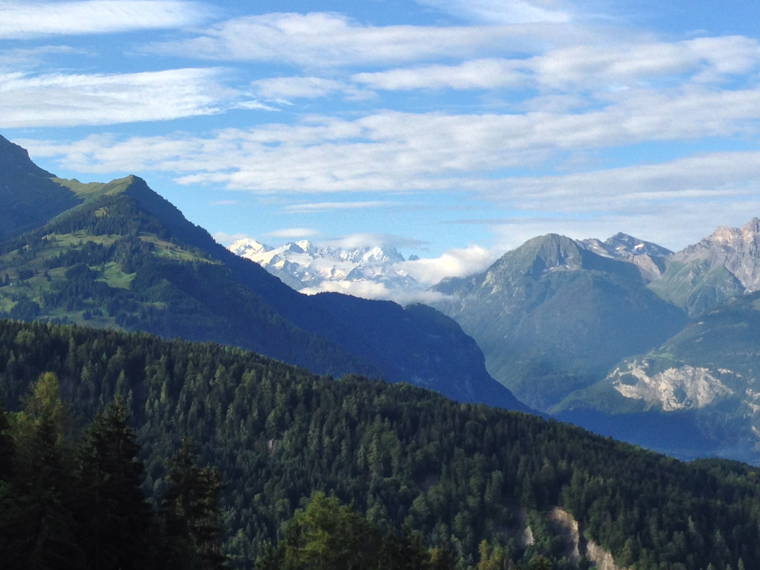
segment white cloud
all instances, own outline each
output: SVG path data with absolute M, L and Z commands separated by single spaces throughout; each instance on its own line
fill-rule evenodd
M 293 204 L 283 207 L 284 211 L 291 213 L 296 213 L 300 214 L 307 213 L 315 213 L 339 210 L 351 210 L 387 207 L 398 205 L 397 202 L 384 200 L 380 201 L 350 201 L 305 203 Z
M 312 295 L 325 292 L 335 292 L 370 299 L 392 299 L 395 292 L 382 283 L 364 280 L 357 280 L 353 281 L 345 280 L 325 280 L 315 287 L 307 287 L 299 290 L 300 292 L 308 295 Z
M 520 68 L 523 64 L 518 60 L 494 59 L 478 59 L 455 65 L 434 65 L 355 74 L 352 80 L 375 89 L 388 90 L 407 90 L 425 88 L 480 89 L 490 89 L 504 87 L 513 87 L 527 83 L 528 78 Z
M 199 3 L 173 0 L 102 0 L 57 2 L 26 0 L 3 0 L 0 4 L 0 38 L 11 39 L 19 39 L 52 35 L 99 34 L 149 29 L 177 28 L 197 24 L 206 18 L 208 12 Z
M 226 232 L 217 232 L 213 234 L 213 238 L 219 243 L 226 245 L 232 244 L 233 242 L 244 239 L 252 239 L 249 235 L 242 233 L 235 233 L 231 234 Z
M 71 168 L 86 172 L 143 171 L 157 170 L 176 173 L 180 182 L 188 184 L 212 184 L 261 193 L 307 193 L 360 191 L 459 190 L 491 190 L 504 187 L 503 180 L 510 180 L 510 169 L 537 166 L 563 152 L 578 152 L 656 141 L 694 140 L 705 137 L 753 136 L 760 127 L 760 89 L 729 91 L 697 87 L 662 93 L 650 90 L 629 90 L 604 107 L 576 113 L 529 112 L 518 114 L 464 114 L 379 112 L 352 120 L 313 116 L 295 124 L 274 123 L 250 129 L 227 129 L 203 138 L 182 134 L 103 141 L 99 136 L 55 146 L 27 141 L 34 153 L 57 156 Z
M 412 287 L 406 288 L 390 288 L 381 283 L 364 280 L 349 281 L 344 279 L 336 281 L 324 281 L 317 287 L 309 287 L 301 289 L 301 293 L 311 295 L 326 292 L 334 292 L 368 299 L 391 300 L 403 305 L 414 303 L 431 303 L 444 299 L 445 295 L 421 287 L 417 288 Z
M 422 241 L 412 238 L 390 234 L 376 233 L 355 233 L 322 242 L 327 246 L 349 249 L 367 247 L 419 247 L 426 245 Z
M 4 50 L 0 50 L 0 72 L 5 69 L 8 71 L 17 71 L 22 68 L 38 67 L 48 56 L 55 55 L 92 55 L 84 50 L 64 45 L 41 45 L 30 47 L 20 47 Z
M 220 84 L 220 71 L 206 68 L 195 68 L 128 74 L 111 74 L 75 75 L 59 74 L 31 75 L 20 73 L 0 73 L 0 128 L 51 126 L 98 125 L 140 121 L 152 121 L 218 113 L 222 110 L 221 102 L 231 96 L 231 92 Z
M 471 89 L 494 89 L 508 87 L 534 88 L 546 93 L 560 93 L 569 88 L 587 92 L 605 92 L 613 88 L 638 87 L 653 82 L 670 82 L 670 87 L 690 81 L 697 83 L 714 82 L 739 74 L 744 74 L 760 67 L 760 44 L 757 40 L 740 36 L 698 38 L 680 42 L 648 42 L 581 45 L 550 50 L 543 54 L 519 59 L 492 58 L 471 60 L 456 64 L 442 64 L 393 69 L 355 74 L 352 79 L 357 82 L 380 90 L 406 90 L 428 88 Z
M 285 228 L 273 231 L 267 233 L 268 236 L 286 239 L 294 239 L 310 237 L 319 234 L 317 230 L 311 228 L 297 227 L 292 228 Z
M 667 78 L 670 82 L 681 77 L 691 77 L 701 80 L 717 80 L 724 76 L 749 72 L 760 65 L 760 43 L 754 39 L 738 36 L 726 36 L 697 39 L 671 43 L 659 42 L 617 43 L 610 45 L 580 45 L 558 49 L 530 59 L 526 63 L 532 74 L 537 85 L 554 88 L 565 88 L 572 85 L 583 90 L 597 89 L 601 86 L 607 87 L 625 85 L 637 86 L 638 82 Z
M 714 153 L 689 157 L 659 164 L 650 164 L 558 176 L 512 178 L 501 189 L 490 191 L 489 196 L 495 200 L 508 202 L 511 206 L 525 210 L 548 210 L 570 212 L 621 210 L 654 203 L 706 201 L 722 198 L 727 200 L 756 195 L 760 172 L 760 151 Z
M 276 13 L 232 19 L 212 27 L 202 35 L 188 40 L 157 43 L 146 48 L 155 52 L 222 60 L 261 61 L 295 64 L 310 67 L 318 67 L 409 62 L 433 58 L 459 56 L 497 50 L 502 53 L 518 49 L 535 48 L 548 42 L 552 45 L 562 44 L 578 34 L 539 29 L 534 26 L 485 25 L 479 26 L 374 26 L 361 24 L 339 14 L 314 12 L 306 14 L 290 13 Z
M 272 111 L 278 111 L 278 108 L 271 105 L 266 104 L 256 100 L 244 100 L 236 103 L 234 106 L 235 109 L 255 110 Z
M 263 79 L 252 82 L 253 91 L 264 98 L 272 100 L 300 98 L 316 98 L 348 90 L 353 88 L 342 82 L 328 78 L 295 76 L 293 77 L 276 77 Z
M 573 16 L 568 6 L 564 6 L 557 2 L 517 0 L 417 0 L 420 4 L 432 6 L 446 12 L 474 21 L 504 24 L 547 23 L 566 23 L 572 20 Z
M 447 277 L 463 277 L 485 269 L 496 259 L 495 253 L 477 245 L 471 245 L 465 248 L 452 249 L 435 258 L 422 258 L 401 263 L 397 265 L 422 284 L 432 286 Z

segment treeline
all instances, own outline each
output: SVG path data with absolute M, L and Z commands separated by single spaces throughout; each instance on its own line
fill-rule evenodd
M 109 405 L 77 438 L 73 438 L 70 417 L 60 397 L 58 378 L 52 373 L 45 373 L 34 386 L 25 400 L 22 411 L 8 414 L 0 410 L 0 557 L 4 570 L 128 570 L 175 569 L 222 570 L 225 558 L 221 553 L 221 526 L 218 498 L 220 483 L 216 470 L 198 467 L 192 446 L 186 442 L 168 464 L 167 487 L 156 510 L 146 499 L 141 488 L 143 472 L 136 435 L 128 423 L 128 411 L 120 401 Z
M 591 539 L 613 553 L 619 565 L 641 569 L 735 569 L 760 567 L 760 471 L 745 465 L 718 460 L 687 464 L 555 422 L 523 414 L 452 402 L 426 390 L 350 377 L 336 381 L 238 349 L 179 341 L 164 341 L 147 335 L 5 321 L 0 322 L 0 396 L 9 408 L 19 410 L 31 380 L 50 370 L 59 376 L 63 395 L 81 425 L 117 397 L 126 403 L 143 446 L 144 489 L 150 497 L 165 497 L 172 483 L 163 459 L 173 454 L 183 436 L 199 443 L 200 463 L 217 466 L 225 483 L 222 513 L 227 535 L 223 549 L 232 566 L 249 568 L 286 537 L 282 526 L 291 519 L 304 498 L 320 490 L 350 506 L 382 535 L 410 531 L 422 545 L 450 553 L 457 568 L 474 567 L 486 558 L 496 560 L 490 568 L 508 567 L 513 562 L 523 567 L 576 568 L 563 542 L 539 514 L 559 505 L 581 522 L 582 540 Z M 524 540 L 526 525 L 530 526 L 534 540 Z

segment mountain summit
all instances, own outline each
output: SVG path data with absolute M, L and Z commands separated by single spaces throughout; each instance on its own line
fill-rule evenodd
M 586 239 L 579 242 L 585 247 L 598 255 L 629 262 L 637 266 L 645 280 L 651 281 L 660 277 L 665 269 L 667 260 L 672 252 L 666 248 L 653 243 L 645 241 L 624 233 L 618 233 L 603 242 L 597 239 Z
M 652 284 L 652 289 L 664 298 L 685 309 L 693 316 L 698 316 L 719 305 L 735 297 L 760 290 L 760 219 L 754 218 L 740 228 L 721 227 L 699 242 L 672 255 L 668 262 L 668 267 L 660 279 Z
M 485 354 L 489 371 L 531 406 L 546 410 L 573 391 L 588 385 L 604 375 L 609 367 L 623 357 L 652 348 L 679 330 L 685 321 L 681 312 L 651 293 L 636 266 L 617 257 L 625 255 L 614 247 L 614 242 L 589 244 L 554 234 L 533 238 L 502 257 L 484 272 L 467 278 L 446 280 L 435 288 L 448 298 L 435 306 L 459 322 L 478 342 Z M 592 245 L 602 248 L 603 256 L 593 252 Z

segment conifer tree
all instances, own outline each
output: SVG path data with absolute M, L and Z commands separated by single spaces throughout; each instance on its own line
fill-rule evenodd
M 190 567 L 202 570 L 217 570 L 225 567 L 225 558 L 221 552 L 221 519 L 218 503 L 222 485 L 216 470 L 208 467 L 199 467 L 195 449 L 189 441 L 185 440 L 176 456 L 170 461 L 168 477 L 169 485 L 162 502 L 168 539 L 172 542 L 175 562 L 180 567 Z
M 143 467 L 137 456 L 139 449 L 135 434 L 127 422 L 128 413 L 122 402 L 116 402 L 96 418 L 87 431 L 79 449 L 79 489 L 81 521 L 80 529 L 81 543 L 87 545 L 86 550 L 88 568 L 95 570 L 142 568 L 146 565 L 149 549 L 148 533 L 152 522 L 151 511 L 140 489 L 143 476 Z
M 0 485 L 9 485 L 12 477 L 13 469 L 13 463 L 15 452 L 15 447 L 9 430 L 10 428 L 6 412 L 0 406 Z
M 69 449 L 65 437 L 69 420 L 61 399 L 57 377 L 51 373 L 44 373 L 32 387 L 23 411 L 13 417 L 12 433 L 17 450 L 13 467 L 15 473 L 14 496 L 7 502 L 5 511 L 2 548 L 5 553 L 4 568 L 39 570 L 66 568 L 74 570 L 84 568 L 84 555 L 76 539 L 76 520 L 73 502 L 75 483 Z

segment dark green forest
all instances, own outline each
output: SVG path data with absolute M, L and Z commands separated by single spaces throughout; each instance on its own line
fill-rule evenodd
M 222 531 L 218 502 L 220 483 L 216 470 L 198 466 L 191 444 L 185 442 L 175 456 L 167 462 L 167 488 L 157 508 L 152 508 L 141 489 L 143 466 L 138 457 L 139 448 L 134 430 L 128 425 L 128 412 L 121 401 L 110 405 L 77 437 L 73 437 L 71 419 L 60 397 L 58 378 L 52 373 L 44 373 L 25 396 L 23 411 L 7 414 L 0 409 L 0 554 L 3 568 L 10 570 L 49 569 L 95 570 L 192 569 L 216 570 L 224 567 L 220 546 Z
M 249 568 L 265 562 L 288 545 L 288 524 L 305 499 L 319 490 L 351 507 L 375 532 L 447 554 L 459 568 L 488 563 L 494 552 L 502 562 L 487 567 L 508 567 L 510 559 L 524 567 L 572 568 L 580 565 L 567 558 L 566 540 L 553 531 L 544 514 L 556 505 L 565 508 L 580 522 L 583 540 L 592 540 L 613 553 L 618 564 L 643 569 L 760 568 L 760 471 L 740 463 L 712 460 L 685 463 L 592 434 L 581 429 L 529 415 L 450 401 L 432 392 L 403 384 L 388 384 L 351 376 L 334 380 L 239 349 L 216 345 L 162 340 L 152 336 L 48 324 L 0 321 L 0 398 L 12 413 L 26 408 L 31 385 L 48 371 L 56 375 L 69 411 L 73 441 L 87 441 L 88 425 L 120 398 L 143 448 L 139 456 L 144 466 L 142 489 L 157 510 L 176 485 L 166 458 L 176 457 L 184 437 L 197 444 L 199 465 L 216 467 L 222 480 L 221 523 L 225 531 L 223 550 L 231 567 Z M 532 528 L 533 544 L 522 540 L 526 524 Z

